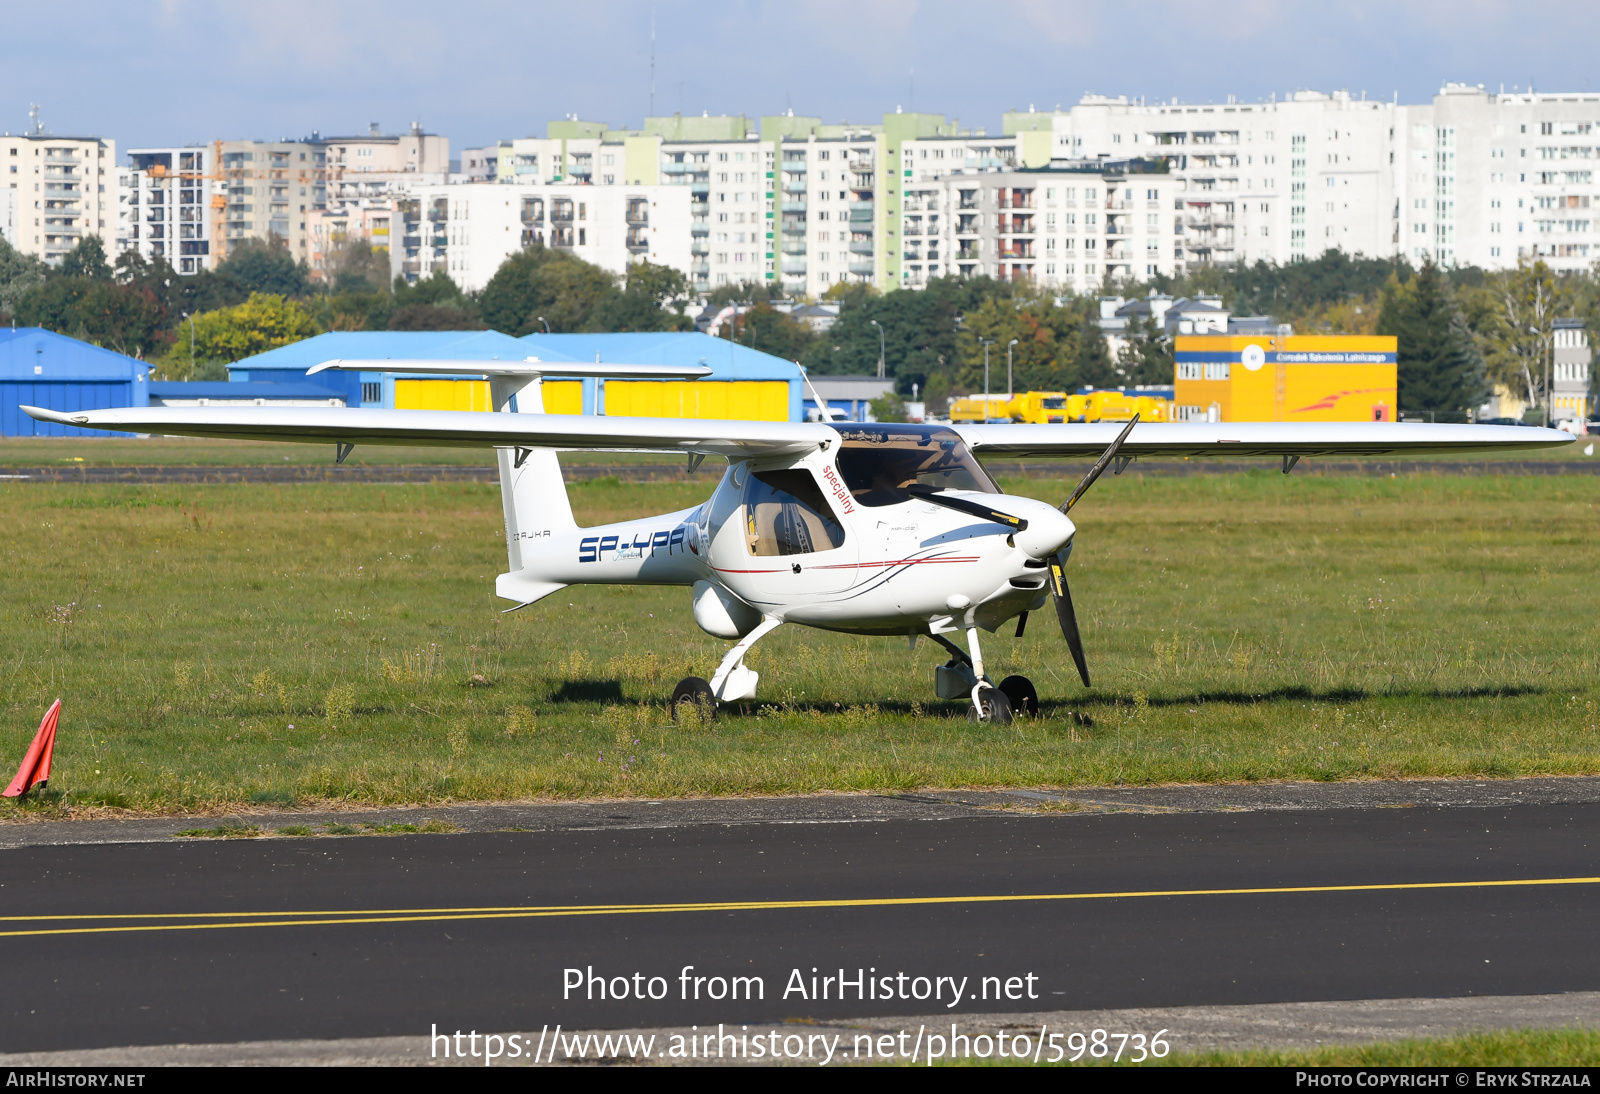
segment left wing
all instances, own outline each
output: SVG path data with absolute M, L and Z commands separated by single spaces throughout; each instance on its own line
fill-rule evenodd
M 1538 449 L 1563 446 L 1576 438 L 1560 430 L 1527 427 L 1406 423 L 1309 423 L 1142 423 L 1135 426 L 1117 454 L 1121 457 L 1384 455 L 1402 453 Z M 1085 424 L 980 424 L 951 426 L 979 456 L 1092 458 L 1101 454 L 1123 430 L 1127 423 L 1106 422 Z
M 839 439 L 839 433 L 826 425 L 811 423 L 673 419 L 457 411 L 274 407 L 123 408 L 62 412 L 24 405 L 21 409 L 35 419 L 71 426 L 136 433 L 275 441 L 414 446 L 676 452 L 744 458 L 803 454 Z

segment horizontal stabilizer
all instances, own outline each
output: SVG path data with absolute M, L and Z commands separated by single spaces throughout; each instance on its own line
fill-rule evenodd
M 496 595 L 503 599 L 514 601 L 519 609 L 567 587 L 566 584 L 546 581 L 530 576 L 525 569 L 498 575 L 496 582 Z

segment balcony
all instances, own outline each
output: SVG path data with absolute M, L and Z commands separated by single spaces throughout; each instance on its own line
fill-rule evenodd
M 574 219 L 574 211 L 573 204 L 569 201 L 558 201 L 553 204 L 550 215 L 551 221 L 555 223 L 568 224 L 572 223 Z
M 691 244 L 691 254 L 697 256 L 706 256 L 709 252 L 709 241 L 706 239 L 694 239 Z
M 549 244 L 553 247 L 569 248 L 574 246 L 574 230 L 570 227 L 553 227 L 549 234 Z
M 807 183 L 803 178 L 796 180 L 785 180 L 782 187 L 783 191 L 787 194 L 797 194 L 804 195 L 807 191 Z
M 709 264 L 705 262 L 699 262 L 691 264 L 691 271 L 697 279 L 706 278 L 709 274 Z
M 875 264 L 870 261 L 853 261 L 848 264 L 848 269 L 851 274 L 858 275 L 870 275 L 874 273 L 875 269 Z
M 662 165 L 661 170 L 664 175 L 681 175 L 692 171 L 692 165 L 684 162 L 667 162 Z
M 691 215 L 694 217 L 703 218 L 709 216 L 709 203 L 704 201 L 691 202 L 690 209 Z
M 1032 210 L 1035 206 L 1031 194 L 1023 196 L 1002 197 L 999 201 L 997 207 L 1002 210 Z
M 691 183 L 690 187 L 692 197 L 705 201 L 709 199 L 710 186 L 709 182 L 703 182 L 698 181 Z
M 626 239 L 626 247 L 630 252 L 637 253 L 648 251 L 649 247 L 648 234 L 646 230 L 638 228 L 629 228 Z
M 781 204 L 781 211 L 785 213 L 803 213 L 807 211 L 807 203 L 804 199 L 796 200 L 785 199 Z
M 706 237 L 709 233 L 709 223 L 703 220 L 696 220 L 691 223 L 690 231 L 692 236 Z
M 848 245 L 851 253 L 872 255 L 875 251 L 875 245 L 873 240 L 854 240 Z
M 998 251 L 998 256 L 1003 259 L 1031 259 L 1035 258 L 1030 242 L 1026 244 L 1019 244 L 1008 246 L 1002 245 Z
M 626 222 L 630 225 L 648 225 L 648 216 L 649 202 L 642 200 L 635 200 L 628 203 L 626 214 Z
M 852 219 L 858 219 L 857 214 L 861 214 L 860 219 L 872 219 L 875 211 L 875 201 L 869 200 L 853 200 L 849 202 L 848 206 Z
M 787 255 L 803 255 L 807 253 L 807 247 L 804 239 L 787 239 L 782 242 L 781 247 L 782 252 Z
M 802 260 L 786 260 L 782 262 L 781 267 L 782 272 L 787 275 L 795 275 L 804 276 L 807 271 L 806 261 Z

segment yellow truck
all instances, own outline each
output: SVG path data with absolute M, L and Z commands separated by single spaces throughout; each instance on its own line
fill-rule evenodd
M 995 421 L 1040 424 L 1071 422 L 1127 421 L 1137 412 L 1144 422 L 1166 422 L 1172 420 L 1172 403 L 1156 396 L 1133 394 L 1112 390 L 1069 395 L 1064 392 L 1026 392 L 1009 399 L 1004 396 L 990 396 L 986 404 L 982 396 L 952 400 L 951 419 L 952 423 Z

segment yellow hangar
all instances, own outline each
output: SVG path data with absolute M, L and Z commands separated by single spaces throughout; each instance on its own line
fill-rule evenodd
M 1303 421 L 1397 421 L 1397 339 L 1377 336 L 1307 336 L 1211 335 L 1176 337 L 1175 420 L 1240 422 Z

